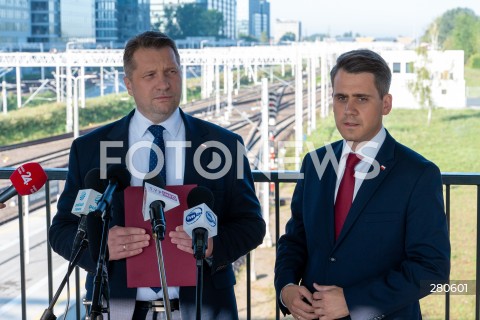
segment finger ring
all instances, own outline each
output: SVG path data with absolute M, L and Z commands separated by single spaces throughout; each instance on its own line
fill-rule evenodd
M 126 244 L 124 244 L 123 247 L 123 251 L 126 251 Z

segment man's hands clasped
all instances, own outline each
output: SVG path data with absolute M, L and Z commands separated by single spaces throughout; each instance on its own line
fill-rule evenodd
M 284 287 L 281 293 L 282 301 L 289 310 L 294 318 L 298 320 L 308 320 L 312 319 L 329 320 L 337 319 L 348 316 L 349 312 L 343 292 L 342 288 L 335 286 L 322 286 L 314 283 L 314 287 L 316 291 L 312 293 L 304 286 L 292 285 Z

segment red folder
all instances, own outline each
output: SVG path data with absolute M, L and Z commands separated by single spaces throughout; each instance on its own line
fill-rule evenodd
M 183 212 L 188 209 L 187 201 L 187 197 L 190 191 L 196 185 L 180 185 L 178 186 L 167 186 L 165 189 L 179 196 L 180 205 L 166 212 L 165 211 L 166 228 L 165 239 L 161 242 L 163 258 L 165 267 L 166 279 L 168 286 L 196 286 L 196 270 L 195 259 L 192 254 L 179 250 L 176 245 L 172 244 L 168 233 L 173 230 L 178 226 L 183 224 Z M 155 239 L 152 237 L 150 241 L 150 245 L 140 254 L 126 259 L 127 277 L 127 287 L 131 288 L 142 287 L 161 287 L 159 273 Z M 129 187 L 124 190 L 125 208 L 125 227 L 137 227 L 144 228 L 151 237 L 152 235 L 150 220 L 145 221 L 142 214 L 143 192 L 143 187 Z

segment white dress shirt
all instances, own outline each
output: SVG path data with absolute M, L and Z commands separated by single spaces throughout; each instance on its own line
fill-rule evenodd
M 185 127 L 178 108 L 168 119 L 161 123 L 153 123 L 141 114 L 137 109 L 132 117 L 129 127 L 129 149 L 137 143 L 153 143 L 154 138 L 152 134 L 148 129 L 152 124 L 161 125 L 165 128 L 163 135 L 165 143 L 166 185 L 182 185 L 184 180 L 185 154 L 185 142 L 186 138 Z M 139 147 L 131 156 L 131 161 L 129 168 L 132 174 L 131 179 L 131 186 L 142 186 L 144 175 L 149 171 L 150 147 Z M 152 289 L 148 287 L 146 288 L 138 288 L 136 300 L 147 301 L 159 299 L 163 297 L 162 289 L 156 294 Z M 169 298 L 174 299 L 179 297 L 179 287 L 168 287 Z M 159 269 L 156 265 L 151 267 L 155 269 Z M 142 215 L 142 212 L 137 213 Z
M 380 131 L 369 141 L 361 143 L 357 148 L 356 153 L 360 156 L 361 160 L 355 167 L 355 183 L 354 192 L 352 200 L 352 203 L 361 185 L 366 178 L 366 176 L 378 153 L 386 138 L 386 131 L 383 126 Z M 336 199 L 339 187 L 341 181 L 345 170 L 346 162 L 349 153 L 353 152 L 351 148 L 351 142 L 344 140 L 343 143 L 343 148 L 338 167 L 334 202 Z

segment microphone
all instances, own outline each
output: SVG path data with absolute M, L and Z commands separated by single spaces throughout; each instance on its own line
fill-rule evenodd
M 208 238 L 210 238 L 217 235 L 217 217 L 209 207 L 213 207 L 214 201 L 213 193 L 207 188 L 202 186 L 198 186 L 191 190 L 187 198 L 187 203 L 190 209 L 184 211 L 183 227 L 185 232 L 192 238 L 192 248 L 194 252 L 194 256 L 197 260 L 201 260 L 205 258 L 206 249 L 208 248 Z
M 110 207 L 114 192 L 118 191 L 122 191 L 130 184 L 130 174 L 124 165 L 118 164 L 114 164 L 107 169 L 107 173 L 108 185 L 98 202 L 97 206 L 92 214 L 88 214 L 86 220 L 87 231 L 89 242 L 89 249 L 91 256 L 94 261 L 98 261 L 102 239 L 102 235 L 103 231 L 102 226 L 102 214 Z
M 114 164 L 107 169 L 107 175 L 108 185 L 99 202 L 97 206 L 95 211 L 96 215 L 101 215 L 110 207 L 113 197 L 114 192 L 123 191 L 130 183 L 130 173 L 124 165 L 120 164 Z
M 155 233 L 160 240 L 164 240 L 166 228 L 165 212 L 179 205 L 180 203 L 177 195 L 164 189 L 166 184 L 160 174 L 144 181 L 144 192 L 142 212 L 145 221 L 150 219 L 152 227 L 152 232 Z
M 100 199 L 105 188 L 105 184 L 99 179 L 100 173 L 100 168 L 95 168 L 88 171 L 84 179 L 84 182 L 86 189 L 81 189 L 78 193 L 72 209 L 72 214 L 74 214 L 81 218 L 78 227 L 72 248 L 72 254 L 71 259 L 80 246 L 81 243 L 85 238 L 87 234 L 87 215 L 91 212 L 95 211 L 97 204 Z
M 34 162 L 29 162 L 31 163 L 26 163 L 20 166 L 11 174 L 10 179 L 13 184 L 0 194 L 0 203 L 3 203 L 10 199 L 18 194 L 23 196 L 32 194 L 40 190 L 47 180 L 47 176 L 42 167 L 38 163 Z

